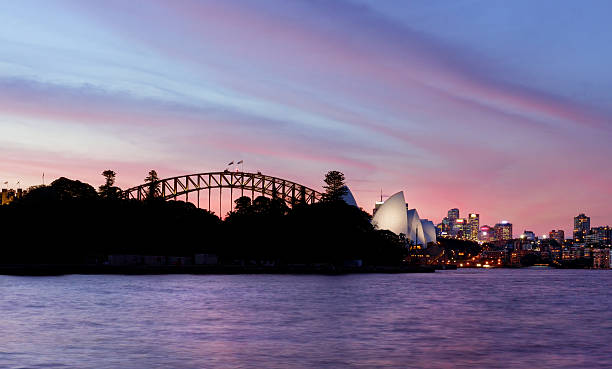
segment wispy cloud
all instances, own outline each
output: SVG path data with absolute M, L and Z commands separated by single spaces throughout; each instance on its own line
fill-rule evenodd
M 14 137 L 0 137 L 2 155 L 12 158 L 0 170 L 13 176 L 33 172 L 41 155 L 57 159 L 57 172 L 90 177 L 87 163 L 97 167 L 106 162 L 136 173 L 156 166 L 171 174 L 203 168 L 215 169 L 237 156 L 248 158 L 252 166 L 302 180 L 315 187 L 326 170 L 341 169 L 351 178 L 368 179 L 368 185 L 354 195 L 367 210 L 380 187 L 407 190 L 427 218 L 438 219 L 447 207 L 461 206 L 490 216 L 491 223 L 501 216 L 541 228 L 554 225 L 539 217 L 528 220 L 520 203 L 535 203 L 571 214 L 585 202 L 594 206 L 609 192 L 612 175 L 601 172 L 585 177 L 568 176 L 587 159 L 594 165 L 603 165 L 612 152 L 607 143 L 612 136 L 612 114 L 599 104 L 569 97 L 564 93 L 512 78 L 515 71 L 493 62 L 494 56 L 411 26 L 375 8 L 346 1 L 126 1 L 111 0 L 101 3 L 65 0 L 49 3 L 25 1 L 16 6 L 0 8 L 0 125 Z M 567 199 L 564 208 L 554 203 L 559 198 Z M 579 188 L 590 195 L 571 196 Z

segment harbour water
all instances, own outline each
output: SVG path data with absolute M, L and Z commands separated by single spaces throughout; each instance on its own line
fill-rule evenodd
M 0 276 L 0 368 L 403 368 L 608 368 L 612 366 L 612 271 L 534 269 L 511 269 L 442 271 L 430 274 L 375 274 L 332 276 L 298 275 L 165 275 L 160 276 L 76 275 L 53 277 L 22 277 Z

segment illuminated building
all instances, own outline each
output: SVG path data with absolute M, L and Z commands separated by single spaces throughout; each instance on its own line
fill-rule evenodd
M 432 242 L 436 242 L 436 229 L 433 222 L 428 220 L 429 219 L 422 219 L 421 221 L 423 230 L 425 235 L 425 239 L 427 243 Z
M 588 247 L 595 247 L 599 246 L 599 235 L 596 233 L 591 233 L 591 232 L 585 236 L 584 239 L 584 245 Z
M 1 205 L 5 205 L 9 203 L 9 190 L 7 189 L 2 189 Z
M 530 250 L 515 249 L 515 250 L 510 253 L 509 257 L 509 261 L 511 265 L 520 265 L 521 263 L 521 259 L 527 255 L 534 253 Z
M 7 205 L 9 204 L 16 199 L 18 199 L 22 197 L 25 193 L 21 188 L 16 189 L 18 190 L 10 189 L 2 189 L 1 196 L 1 205 Z
M 427 247 L 427 242 L 436 242 L 435 228 L 432 222 L 425 220 L 421 220 L 416 209 L 409 209 L 404 198 L 403 192 L 398 192 L 390 197 L 378 206 L 372 220 L 372 224 L 379 229 L 386 229 L 398 235 L 403 234 L 410 243 L 416 245 L 420 245 L 424 248 Z
M 437 234 L 443 236 L 447 236 L 451 235 L 451 228 L 450 221 L 448 217 L 444 217 L 441 223 L 440 223 L 436 226 L 437 228 Z
M 452 236 L 456 236 L 455 229 L 456 220 L 459 219 L 460 213 L 459 214 L 459 209 L 455 208 L 449 210 L 447 216 L 446 220 L 448 225 L 449 230 L 449 234 Z
M 462 218 L 459 218 L 455 220 L 455 221 L 451 234 L 455 237 L 463 239 L 467 239 L 469 234 L 469 225 L 466 219 Z
M 384 203 L 383 201 L 376 201 L 375 204 L 375 206 L 373 210 L 373 215 L 375 215 L 378 210 Z
M 403 192 L 398 192 L 387 199 L 386 201 L 376 204 L 376 212 L 375 212 L 371 223 L 379 229 L 386 229 L 398 235 L 401 234 L 407 234 L 408 222 L 406 214 L 406 201 L 405 203 Z
M 487 242 L 491 242 L 495 241 L 495 236 L 494 229 L 487 225 L 483 225 L 480 229 L 478 235 L 478 240 L 486 243 Z
M 445 225 L 444 220 L 442 220 L 444 221 L 436 225 L 436 235 L 439 236 L 446 236 L 449 234 L 448 229 Z M 446 219 L 445 217 L 444 219 Z
M 574 223 L 573 238 L 575 242 L 581 243 L 585 241 L 585 236 L 589 233 L 590 229 L 590 217 L 588 217 L 583 213 L 582 213 L 575 217 L 574 218 Z
M 426 248 L 427 242 L 425 234 L 421 220 L 416 209 L 407 209 L 406 214 L 408 222 L 408 226 L 406 235 L 408 240 L 415 245 L 421 245 Z M 407 203 L 405 208 L 408 208 Z
M 542 253 L 542 257 L 545 258 L 545 254 L 546 252 L 551 259 L 559 259 L 561 258 L 563 246 L 556 241 L 552 238 L 548 237 L 543 239 L 539 241 L 539 248 Z
M 599 227 L 595 227 L 591 229 L 590 233 L 586 236 L 592 244 L 596 244 L 600 246 L 612 246 L 612 227 L 608 226 L 601 226 Z
M 470 239 L 475 241 L 478 240 L 479 228 L 480 228 L 479 221 L 479 214 L 471 213 L 470 213 L 467 219 L 469 232 L 466 238 Z
M 525 230 L 521 236 L 521 239 L 523 239 L 527 241 L 534 241 L 536 240 L 536 236 L 534 232 L 532 231 Z
M 553 239 L 559 243 L 559 245 L 563 245 L 565 238 L 564 231 L 562 230 L 551 230 L 553 231 L 549 232 L 549 238 Z
M 600 269 L 610 269 L 610 248 L 605 248 L 603 249 L 593 249 L 592 252 L 593 264 L 593 268 Z
M 494 229 L 495 231 L 495 237 L 496 241 L 505 241 L 513 239 L 512 226 L 512 224 L 507 221 L 501 221 L 500 223 L 496 224 Z

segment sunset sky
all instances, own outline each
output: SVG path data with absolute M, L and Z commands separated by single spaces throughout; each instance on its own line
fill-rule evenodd
M 343 171 L 359 205 L 370 212 L 376 199 L 403 190 L 410 206 L 418 209 L 421 216 L 439 222 L 450 207 L 481 214 L 481 225 L 507 220 L 513 223 L 515 236 L 528 229 L 540 234 L 562 227 L 570 235 L 573 216 L 585 211 L 594 225 L 612 224 L 612 1 L 512 0 L 416 1 L 343 0 L 161 1 L 143 0 L 67 1 L 0 1 L 0 181 L 30 186 L 62 176 L 100 185 L 102 170 L 113 169 L 119 174 L 117 184 L 124 188 L 142 183 L 149 169 L 156 169 L 161 177 L 224 169 L 230 161 L 244 160 L 245 169 L 285 178 L 319 189 L 327 170 Z

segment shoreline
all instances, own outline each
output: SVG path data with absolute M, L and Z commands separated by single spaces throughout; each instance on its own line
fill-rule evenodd
M 399 266 L 395 267 L 389 266 L 345 267 L 317 266 L 291 265 L 274 267 L 227 265 L 194 265 L 172 266 L 145 266 L 141 265 L 129 266 L 95 265 L 65 265 L 43 264 L 23 264 L 19 265 L 0 265 L 0 275 L 21 276 L 56 276 L 76 274 L 87 275 L 158 275 L 181 274 L 204 275 L 227 275 L 250 274 L 295 274 L 328 275 L 359 274 L 371 274 L 375 273 L 388 274 L 415 273 L 433 273 L 437 269 L 433 266 Z

